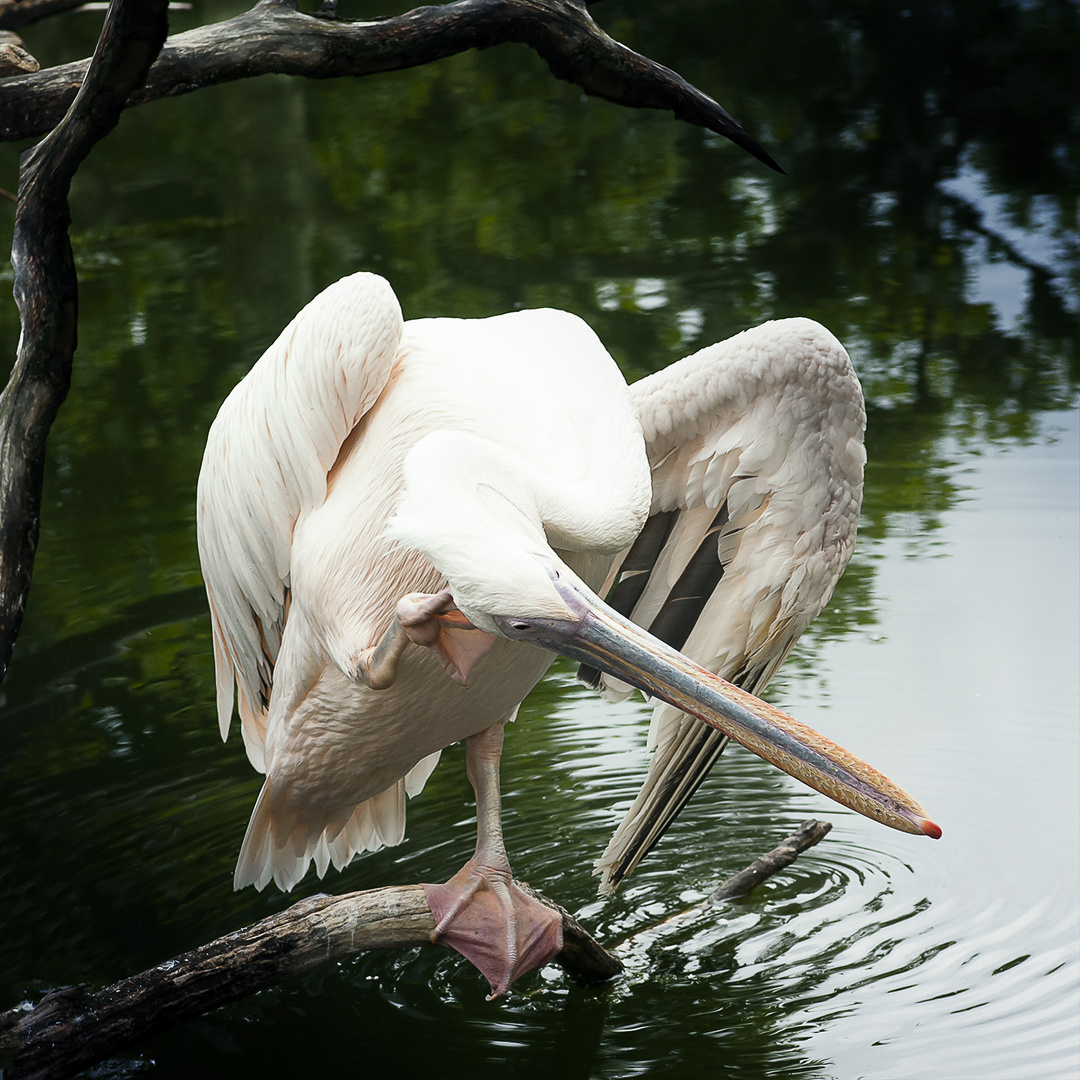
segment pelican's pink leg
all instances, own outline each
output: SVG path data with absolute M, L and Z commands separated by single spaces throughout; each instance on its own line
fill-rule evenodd
M 562 947 L 562 921 L 558 913 L 532 899 L 514 884 L 502 837 L 499 763 L 503 742 L 503 724 L 499 723 L 467 739 L 467 772 L 477 797 L 478 840 L 474 856 L 444 885 L 422 885 L 437 924 L 431 939 L 459 951 L 484 974 L 493 989 L 489 999 L 504 994 L 517 977 L 548 962 Z

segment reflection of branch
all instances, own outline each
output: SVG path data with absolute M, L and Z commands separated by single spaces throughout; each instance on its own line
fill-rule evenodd
M 77 97 L 52 134 L 23 156 L 12 252 L 15 297 L 22 322 L 16 361 L 8 384 L 0 397 L 0 619 L 0 678 L 6 669 L 22 619 L 38 538 L 46 436 L 69 387 L 76 339 L 77 284 L 68 230 L 70 219 L 67 197 L 72 176 L 94 145 L 115 126 L 128 96 L 142 81 L 166 36 L 166 0 L 114 0 Z
M 422 887 L 414 884 L 335 896 L 318 895 L 299 902 L 281 912 L 95 993 L 64 989 L 48 995 L 29 1013 L 16 1009 L 0 1015 L 0 1060 L 12 1056 L 11 1078 L 68 1077 L 110 1056 L 128 1044 L 325 963 L 366 950 L 430 945 L 435 924 Z M 564 948 L 554 959 L 577 981 L 587 986 L 607 981 L 622 967 L 564 911 Z
M 441 6 L 426 7 L 376 22 L 351 22 L 298 12 L 294 0 L 261 0 L 251 11 L 226 21 L 170 37 L 149 75 L 145 87 L 132 95 L 130 105 L 185 93 L 201 87 L 267 73 L 316 77 L 358 76 L 418 66 L 471 49 L 509 42 L 526 43 L 544 58 L 555 75 L 578 85 L 589 94 L 631 107 L 671 110 L 681 119 L 721 134 L 773 168 L 779 167 L 723 108 L 668 69 L 628 49 L 604 33 L 589 16 L 584 0 L 462 0 Z M 6 81 L 0 89 L 0 137 L 11 140 L 42 133 L 56 123 L 80 83 L 85 61 Z
M 990 241 L 1002 251 L 1008 261 L 1048 281 L 1060 276 L 1049 268 L 1026 257 L 1005 237 L 986 226 L 984 213 L 958 194 L 938 190 L 943 202 L 952 206 L 964 228 Z

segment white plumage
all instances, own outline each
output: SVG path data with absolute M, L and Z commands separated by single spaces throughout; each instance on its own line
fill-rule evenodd
M 852 551 L 861 492 L 864 406 L 844 348 L 824 328 L 804 318 L 773 322 L 698 353 L 628 388 L 606 350 L 584 322 L 562 311 L 525 311 L 483 320 L 403 320 L 390 286 L 374 275 L 358 274 L 334 284 L 303 309 L 225 402 L 210 432 L 199 485 L 199 547 L 212 612 L 221 732 L 229 731 L 234 683 L 248 756 L 267 775 L 241 850 L 235 884 L 294 886 L 313 860 L 319 873 L 404 836 L 405 797 L 420 791 L 442 748 L 507 720 L 550 664 L 552 653 L 511 636 L 533 623 L 565 620 L 567 590 L 604 590 L 646 575 L 627 613 L 639 625 L 679 624 L 677 648 L 712 670 L 758 691 L 827 600 Z M 657 750 L 644 791 L 603 858 L 607 873 L 644 853 L 685 800 L 687 753 L 715 757 L 726 737 L 671 705 L 658 705 L 651 736 Z M 478 644 L 466 687 L 448 677 L 442 652 L 407 644 L 394 623 L 402 596 L 439 593 L 449 585 L 454 605 L 476 630 L 428 616 L 447 631 L 442 641 Z M 393 645 L 388 679 L 371 679 L 380 641 Z M 656 540 L 648 565 L 631 567 L 639 533 Z M 602 677 L 611 693 L 627 689 L 613 670 Z
M 707 534 L 714 538 L 723 573 L 678 646 L 687 656 L 754 694 L 761 693 L 800 635 L 826 604 L 853 551 L 862 492 L 865 414 L 861 390 L 844 348 L 826 329 L 809 319 L 795 318 L 766 324 L 709 347 L 629 387 L 646 442 L 652 471 L 652 515 L 674 514 L 667 540 L 652 564 L 647 586 L 625 614 L 650 630 Z M 728 742 L 722 733 L 662 702 L 654 710 L 648 745 L 654 750 L 645 784 L 598 863 L 604 892 L 611 891 L 655 843 L 702 780 Z M 602 683 L 617 695 L 630 689 L 605 676 Z M 723 522 L 717 523 L 717 510 L 724 507 Z

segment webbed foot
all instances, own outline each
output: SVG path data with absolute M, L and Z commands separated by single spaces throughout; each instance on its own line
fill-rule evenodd
M 504 995 L 518 977 L 545 964 L 562 949 L 562 918 L 557 912 L 535 900 L 515 884 L 508 868 L 492 868 L 472 859 L 444 885 L 422 885 L 437 924 L 431 940 L 449 947 L 466 957 L 487 978 L 492 990 L 488 1000 Z

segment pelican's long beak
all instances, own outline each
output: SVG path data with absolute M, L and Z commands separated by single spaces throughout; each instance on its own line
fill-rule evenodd
M 898 830 L 940 838 L 941 830 L 908 794 L 868 764 L 795 719 L 706 670 L 613 610 L 581 585 L 559 575 L 554 584 L 572 613 L 567 619 L 494 618 L 499 631 L 510 639 L 526 641 L 591 665 L 706 722 L 783 771 L 847 807 Z

